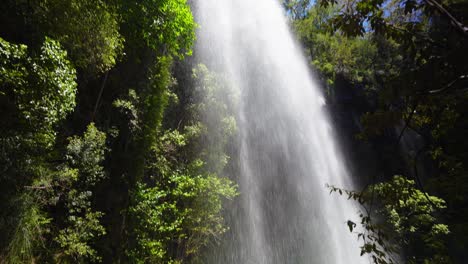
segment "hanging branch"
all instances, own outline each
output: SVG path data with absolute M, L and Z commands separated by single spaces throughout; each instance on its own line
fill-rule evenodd
M 418 107 L 421 96 L 426 95 L 430 95 L 439 94 L 447 91 L 451 89 L 457 82 L 468 79 L 468 75 L 461 75 L 456 79 L 452 81 L 444 87 L 440 89 L 434 90 L 429 91 L 425 93 L 419 93 L 414 105 L 408 117 L 405 121 L 405 124 L 398 137 L 397 142 L 398 146 L 404 134 L 409 127 L 413 117 L 416 112 L 416 108 Z
M 416 112 L 416 108 L 417 108 L 419 104 L 419 100 L 417 100 L 412 108 L 410 113 L 408 117 L 406 118 L 405 123 L 405 124 L 399 135 L 397 140 L 397 144 L 396 145 L 398 146 L 403 136 L 410 124 L 414 115 Z
M 52 185 L 48 185 L 44 186 L 24 186 L 25 189 L 38 190 L 42 190 L 49 189 L 53 187 Z
M 422 152 L 426 149 L 427 145 L 418 150 L 418 151 L 414 159 L 413 164 L 414 177 L 419 188 L 420 188 L 424 195 L 426 200 L 435 208 L 437 208 L 437 206 L 433 203 L 425 189 L 419 177 L 418 170 L 417 166 L 419 157 Z
M 109 72 L 110 71 L 107 71 L 104 77 L 104 79 L 99 92 L 98 97 L 95 104 L 93 112 L 91 118 L 91 122 L 93 122 L 96 114 L 97 112 L 98 106 L 100 102 L 103 93 L 104 87 L 105 89 L 105 84 L 106 84 Z
M 435 90 L 432 90 L 427 93 L 430 94 L 437 94 L 442 93 L 449 90 L 450 89 L 458 82 L 463 80 L 467 80 L 468 79 L 468 75 L 461 75 L 456 79 L 451 82 L 443 88 Z
M 452 24 L 466 36 L 468 36 L 468 27 L 465 26 L 459 21 L 447 10 L 439 3 L 435 0 L 425 0 L 426 3 L 431 6 L 435 7 L 438 11 L 452 22 Z

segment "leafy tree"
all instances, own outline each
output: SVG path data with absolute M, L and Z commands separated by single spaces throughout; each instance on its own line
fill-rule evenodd
M 146 0 L 137 2 L 127 1 L 120 1 L 119 6 L 123 15 L 123 29 L 126 34 L 126 40 L 134 42 L 138 47 L 143 45 L 150 48 L 155 51 L 160 55 L 174 56 L 181 58 L 186 54 L 191 54 L 190 48 L 193 43 L 195 37 L 194 33 L 195 23 L 190 8 L 185 0 Z
M 7 239 L 1 241 L 2 248 L 8 248 L 7 261 L 17 263 L 32 259 L 33 254 L 43 232 L 40 223 L 45 223 L 49 221 L 42 211 L 34 190 L 29 190 L 31 184 L 41 179 L 47 170 L 46 160 L 55 142 L 58 125 L 75 106 L 75 96 L 77 85 L 75 81 L 75 72 L 67 58 L 65 53 L 56 41 L 46 38 L 39 50 L 29 49 L 24 45 L 13 44 L 0 38 L 0 61 L 1 65 L 0 90 L 1 113 L 0 160 L 1 171 L 0 182 L 2 189 L 0 196 L 1 215 L 0 228 Z
M 113 67 L 122 54 L 123 44 L 123 39 L 119 32 L 119 16 L 115 5 L 109 1 L 101 1 L 81 0 L 77 1 L 37 0 L 28 1 L 24 0 L 7 0 L 2 7 L 2 13 L 9 14 L 1 19 L 3 26 L 0 34 L 11 41 L 24 43 L 29 46 L 35 47 L 43 37 L 50 37 L 60 42 L 63 47 L 68 51 L 69 58 L 73 65 L 89 77 L 106 71 Z
M 63 251 L 59 253 L 55 258 L 61 261 L 80 262 L 99 261 L 101 258 L 92 246 L 94 239 L 105 234 L 105 230 L 99 220 L 103 216 L 102 212 L 94 210 L 92 203 L 93 194 L 97 184 L 105 178 L 105 173 L 102 164 L 104 160 L 106 148 L 105 144 L 106 138 L 105 133 L 101 132 L 91 123 L 82 137 L 72 137 L 67 147 L 66 155 L 67 165 L 61 170 L 74 172 L 71 174 L 57 175 L 52 184 L 57 187 L 54 194 L 59 204 L 63 203 L 65 215 L 60 215 L 56 221 L 63 222 L 63 227 L 59 230 L 55 240 Z
M 427 191 L 443 198 L 447 203 L 446 214 L 436 216 L 446 221 L 452 231 L 448 236 L 453 246 L 451 252 L 458 260 L 463 259 L 463 248 L 466 244 L 466 230 L 460 222 L 465 222 L 466 197 L 458 190 L 467 183 L 465 141 L 462 136 L 466 130 L 466 106 L 467 99 L 465 74 L 468 70 L 465 63 L 467 54 L 462 47 L 467 45 L 466 29 L 468 9 L 466 1 L 365 1 L 324 1 L 317 2 L 321 5 L 338 10 L 330 16 L 326 16 L 326 23 L 314 19 L 316 25 L 326 25 L 321 27 L 348 40 L 358 38 L 374 49 L 374 58 L 366 69 L 355 68 L 363 78 L 363 83 L 351 75 L 345 76 L 346 81 L 353 80 L 354 84 L 348 89 L 355 89 L 364 84 L 368 89 L 367 96 L 368 107 L 361 117 L 362 130 L 359 137 L 381 146 L 385 140 L 389 146 L 381 152 L 391 160 L 399 160 L 398 147 L 410 132 L 420 138 L 422 143 L 415 149 L 402 155 L 402 161 L 406 161 L 406 171 L 398 171 L 413 177 L 418 187 L 423 193 Z M 318 69 L 325 74 L 340 62 L 333 62 L 328 68 L 326 63 L 318 63 Z M 421 166 L 430 168 L 428 175 L 422 174 L 420 170 Z M 307 32 L 311 26 L 305 25 L 304 29 L 299 28 L 299 32 Z M 420 250 L 427 258 L 431 259 L 431 254 Z M 355 52 L 353 56 L 362 57 L 363 53 Z M 332 75 L 328 75 L 333 80 L 340 79 Z M 391 179 L 384 178 L 379 180 L 384 182 Z M 419 263 L 423 257 L 414 260 Z M 442 238 L 439 243 L 447 243 Z M 379 182 L 374 178 L 372 184 Z
M 291 17 L 296 20 L 297 19 L 301 19 L 307 16 L 307 12 L 311 4 L 311 2 L 307 0 L 283 0 L 282 3 L 284 8 Z
M 360 213 L 361 221 L 357 224 L 349 219 L 347 223 L 351 232 L 356 231 L 358 238 L 362 240 L 361 255 L 369 254 L 375 263 L 395 263 L 401 259 L 406 263 L 450 263 L 444 241 L 449 231 L 448 226 L 439 222 L 437 215 L 446 207 L 445 201 L 440 198 L 429 195 L 416 188 L 414 181 L 401 176 L 394 176 L 392 180 L 372 185 L 361 192 L 357 192 L 340 189 L 333 186 L 330 187 L 331 192 L 336 192 L 347 195 L 349 199 L 357 200 L 362 204 L 365 211 Z M 361 228 L 356 228 L 358 224 Z
M 212 72 L 205 65 L 201 64 L 194 67 L 192 75 L 194 86 L 193 104 L 188 105 L 189 111 L 200 121 L 192 126 L 201 130 L 199 137 L 196 141 L 196 145 L 193 147 L 194 151 L 191 155 L 196 156 L 206 162 L 206 170 L 210 172 L 218 174 L 222 173 L 229 161 L 229 156 L 226 152 L 226 147 L 233 139 L 237 131 L 236 119 L 233 115 L 238 99 L 238 95 L 232 90 L 220 76 Z
M 221 213 L 225 199 L 232 199 L 236 194 L 236 189 L 233 183 L 221 175 L 228 157 L 225 153 L 226 139 L 231 136 L 232 126 L 216 126 L 228 121 L 232 122 L 227 107 L 217 95 L 220 87 L 216 77 L 203 66 L 198 66 L 194 71 L 195 92 L 199 95 L 194 97 L 194 103 L 187 106 L 191 111 L 189 125 L 185 126 L 182 133 L 177 130 L 165 130 L 152 147 L 145 171 L 145 184 L 139 184 L 132 197 L 132 205 L 129 212 L 132 225 L 131 233 L 132 239 L 128 253 L 129 257 L 140 263 L 178 263 L 184 261 L 195 261 L 200 255 L 200 251 L 212 241 L 219 238 L 226 230 Z M 204 119 L 201 115 L 207 107 L 212 107 L 217 109 L 209 119 Z M 206 144 L 200 144 L 211 135 L 216 139 Z M 217 154 L 216 158 L 207 154 L 212 153 Z
M 375 76 L 376 66 L 379 62 L 377 45 L 371 40 L 372 36 L 368 35 L 361 37 L 348 37 L 338 32 L 330 32 L 329 21 L 335 16 L 338 11 L 337 7 L 327 7 L 313 6 L 308 12 L 306 17 L 294 22 L 294 28 L 310 59 L 312 67 L 319 73 L 324 83 L 328 88 L 329 96 L 333 97 L 337 81 L 346 80 L 347 85 L 358 86 L 362 86 L 366 89 L 371 90 L 375 89 L 378 84 Z
M 47 217 L 38 205 L 35 200 L 34 194 L 30 192 L 26 192 L 18 199 L 19 201 L 15 204 L 21 207 L 18 211 L 21 213 L 17 216 L 18 220 L 15 227 L 7 248 L 7 253 L 3 256 L 0 257 L 1 263 L 14 264 L 27 263 L 34 262 L 39 253 L 37 249 L 39 245 L 43 245 L 43 237 L 47 232 L 47 228 L 51 219 Z
M 67 54 L 56 41 L 46 38 L 39 52 L 29 51 L 25 45 L 15 45 L 0 38 L 1 63 L 2 63 L 0 80 L 1 84 L 0 97 L 5 116 L 2 120 L 2 137 L 7 138 L 20 134 L 24 135 L 32 133 L 31 139 L 44 147 L 51 147 L 55 139 L 55 129 L 58 122 L 64 119 L 68 113 L 72 111 L 75 105 L 75 95 L 76 91 L 75 72 L 67 59 Z
M 195 207 L 180 227 L 184 234 L 194 234 L 189 242 L 192 256 L 202 247 L 208 236 L 203 230 L 222 230 L 214 225 L 218 220 L 222 195 L 229 196 L 233 184 L 206 171 L 188 168 L 197 158 L 185 155 L 186 163 L 181 160 L 170 162 L 176 170 L 165 178 L 149 180 L 152 173 L 157 171 L 151 167 L 161 158 L 154 148 L 167 143 L 164 135 L 173 130 L 162 129 L 165 110 L 172 103 L 169 88 L 176 83 L 172 76 L 173 62 L 191 53 L 194 38 L 195 24 L 186 0 L 165 0 L 132 2 L 115 0 L 103 1 L 7 0 L 0 8 L 4 15 L 0 19 L 0 71 L 1 133 L 0 162 L 2 187 L 0 229 L 6 236 L 0 240 L 0 263 L 46 262 L 81 263 L 123 261 L 125 254 L 124 248 L 131 235 L 125 221 L 134 194 L 158 187 L 168 193 L 177 212 Z M 191 205 L 185 204 L 186 198 L 177 191 L 182 189 L 192 193 Z M 200 200 L 205 194 L 205 190 L 214 204 L 206 207 Z M 181 179 L 181 187 L 166 184 L 172 176 Z M 188 237 L 170 245 L 182 248 L 187 244 Z M 198 223 L 197 216 L 205 219 L 207 223 Z M 192 184 L 190 190 L 184 189 L 183 184 Z M 145 242 L 136 239 L 136 246 Z M 179 259 L 170 253 L 167 257 Z M 195 125 L 190 135 L 195 135 Z M 143 222 L 134 225 L 141 226 Z
M 76 67 L 80 68 L 92 73 L 101 73 L 110 70 L 116 63 L 122 53 L 124 41 L 119 32 L 119 17 L 116 7 L 104 1 L 82 0 L 77 1 L 43 0 L 39 0 L 34 3 L 41 28 L 42 26 L 46 34 L 60 41 L 70 54 L 70 57 Z
M 99 220 L 104 214 L 93 209 L 92 200 L 95 186 L 104 176 L 101 164 L 104 158 L 105 144 L 105 134 L 99 131 L 91 124 L 83 137 L 73 137 L 68 145 L 64 163 L 59 164 L 55 169 L 44 164 L 40 167 L 35 168 L 37 176 L 21 195 L 19 199 L 20 203 L 20 214 L 5 257 L 6 263 L 23 263 L 37 260 L 41 261 L 68 262 L 79 263 L 100 261 L 100 257 L 92 246 L 95 238 L 103 235 L 105 231 Z M 50 241 L 48 245 L 55 245 L 51 248 L 47 248 L 44 241 Z

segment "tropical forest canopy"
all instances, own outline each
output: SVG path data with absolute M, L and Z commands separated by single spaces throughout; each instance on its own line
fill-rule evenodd
M 229 228 L 223 218 L 223 209 L 239 195 L 234 181 L 236 124 L 232 102 L 225 99 L 233 96 L 219 75 L 199 62 L 192 54 L 197 28 L 189 3 L 185 0 L 147 0 L 135 1 L 113 0 L 5 0 L 0 7 L 0 228 L 0 263 L 203 263 L 203 256 L 215 248 Z M 344 128 L 343 136 L 356 151 L 348 153 L 361 170 L 354 171 L 360 190 L 347 190 L 329 183 L 331 192 L 363 204 L 358 220 L 345 223 L 362 243 L 356 250 L 377 263 L 464 263 L 468 245 L 468 139 L 468 13 L 468 1 L 412 0 L 301 1 L 285 0 L 283 4 L 291 26 L 303 48 L 312 70 L 320 81 L 336 126 Z M 345 123 L 344 112 L 354 112 L 355 123 Z

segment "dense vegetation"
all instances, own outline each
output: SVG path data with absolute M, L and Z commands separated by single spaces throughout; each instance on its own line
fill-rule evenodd
M 177 74 L 186 82 L 178 82 L 173 76 L 175 62 L 190 54 L 196 28 L 190 8 L 185 0 L 106 1 L 80 0 L 65 1 L 57 0 L 9 0 L 2 2 L 0 24 L 0 130 L 0 233 L 0 263 L 89 263 L 94 262 L 119 263 L 174 263 L 197 260 L 201 249 L 226 230 L 221 214 L 223 202 L 236 196 L 236 186 L 222 174 L 228 158 L 224 145 L 235 132 L 235 123 L 230 115 L 229 108 L 220 98 L 221 82 L 204 65 L 179 67 Z M 209 122 L 202 114 L 209 110 L 214 113 Z M 216 135 L 207 145 L 207 135 Z
M 135 1 L 113 0 L 4 0 L 0 9 L 0 181 L 0 263 L 196 263 L 202 261 L 203 250 L 219 239 L 228 229 L 223 220 L 223 204 L 237 195 L 236 186 L 228 177 L 228 164 L 236 132 L 233 103 L 224 100 L 232 96 L 221 78 L 189 56 L 195 39 L 196 24 L 186 0 L 147 0 Z M 363 190 L 344 190 L 331 185 L 330 190 L 363 203 L 360 221 L 347 221 L 348 227 L 362 242 L 361 254 L 369 254 L 376 263 L 461 263 L 467 258 L 468 236 L 468 150 L 468 63 L 468 2 L 464 0 L 445 1 L 427 0 L 369 0 L 347 1 L 319 0 L 315 5 L 303 0 L 284 0 L 284 4 L 294 29 L 310 60 L 310 65 L 322 82 L 332 114 L 338 125 L 346 126 L 356 150 L 370 148 L 371 154 L 353 153 L 358 168 L 376 167 L 356 176 Z M 358 116 L 356 123 L 344 125 L 343 109 Z
M 468 198 L 466 191 L 468 184 L 467 120 L 468 108 L 468 66 L 466 62 L 468 58 L 468 1 L 376 1 L 372 0 L 346 1 L 321 0 L 312 8 L 307 5 L 308 1 L 286 1 L 285 5 L 293 16 L 293 25 L 310 58 L 310 63 L 322 80 L 335 116 L 339 116 L 341 111 L 354 112 L 359 121 L 347 128 L 355 134 L 354 149 L 367 145 L 375 157 L 363 159 L 363 152 L 351 153 L 358 156 L 354 164 L 363 163 L 356 176 L 363 185 L 362 190 L 345 190 L 330 185 L 331 191 L 359 201 L 364 206 L 359 221 L 348 221 L 349 230 L 356 232 L 362 243 L 361 254 L 370 254 L 375 263 L 390 263 L 401 261 L 407 263 L 461 263 L 467 258 L 468 234 Z M 369 163 L 376 163 L 377 169 L 364 169 L 375 165 Z

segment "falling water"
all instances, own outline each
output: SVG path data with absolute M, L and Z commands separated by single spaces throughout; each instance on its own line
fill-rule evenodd
M 273 264 L 280 263 L 317 263 L 322 264 L 363 263 L 355 235 L 349 233 L 345 222 L 356 215 L 357 209 L 352 203 L 343 198 L 329 195 L 329 190 L 325 187 L 327 183 L 352 188 L 351 182 L 333 135 L 333 131 L 326 114 L 325 101 L 318 86 L 312 78 L 304 59 L 289 30 L 284 13 L 277 0 L 197 0 L 195 10 L 197 21 L 200 25 L 197 48 L 197 52 L 205 64 L 226 76 L 231 86 L 238 88 L 240 96 L 238 109 L 239 147 L 239 176 L 238 180 L 240 195 L 237 206 L 231 209 L 230 225 L 231 229 L 221 250 L 214 250 L 209 262 L 234 264 L 261 263 Z

